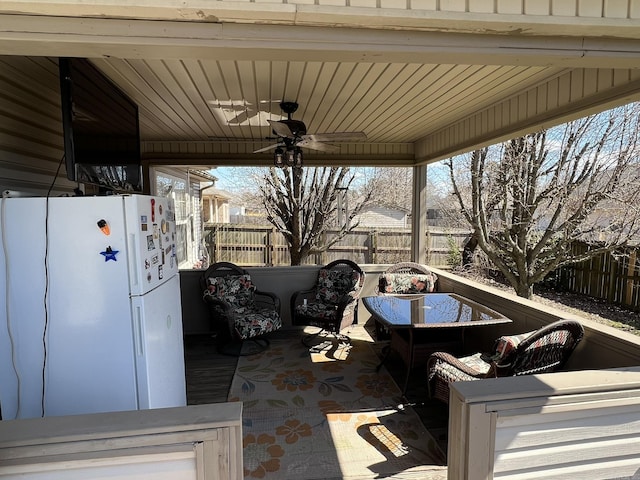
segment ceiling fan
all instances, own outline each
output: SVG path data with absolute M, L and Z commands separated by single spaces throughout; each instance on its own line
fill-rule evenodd
M 302 154 L 301 147 L 326 152 L 337 152 L 341 148 L 323 142 L 341 142 L 367 139 L 364 132 L 346 132 L 311 134 L 307 134 L 306 126 L 302 121 L 291 119 L 292 114 L 298 109 L 298 103 L 284 101 L 279 104 L 281 108 L 287 115 L 287 119 L 275 121 L 269 120 L 272 130 L 278 141 L 274 144 L 257 150 L 252 153 L 259 153 L 275 149 L 274 162 L 276 166 L 283 166 L 287 164 L 291 166 L 301 166 L 302 160 Z

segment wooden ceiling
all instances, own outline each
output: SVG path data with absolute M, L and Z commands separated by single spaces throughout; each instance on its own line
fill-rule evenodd
M 337 57 L 335 62 L 307 61 L 222 61 L 193 59 L 181 60 L 137 60 L 97 59 L 93 62 L 115 80 L 137 101 L 141 110 L 141 129 L 144 140 L 183 140 L 238 139 L 258 141 L 272 134 L 267 120 L 287 118 L 278 105 L 282 101 L 297 101 L 300 107 L 291 117 L 304 121 L 309 133 L 364 131 L 369 141 L 376 143 L 414 143 L 428 132 L 467 116 L 506 96 L 511 96 L 526 88 L 543 82 L 559 73 L 558 67 L 398 63 L 342 62 Z
M 465 150 L 640 98 L 640 40 L 636 29 L 626 29 L 618 38 L 602 36 L 602 28 L 591 38 L 588 23 L 581 28 L 567 19 L 524 33 L 512 26 L 500 32 L 466 26 L 457 33 L 451 21 L 441 31 L 382 25 L 330 28 L 326 19 L 310 27 L 255 19 L 236 23 L 163 20 L 62 17 L 0 14 L 0 55 L 86 56 L 139 105 L 144 157 L 155 162 L 208 165 L 271 163 L 271 153 L 253 154 L 255 150 L 273 143 L 269 120 L 283 119 L 280 101 L 298 101 L 299 108 L 292 117 L 305 123 L 308 133 L 363 131 L 366 141 L 341 144 L 340 155 L 305 152 L 310 165 L 337 161 L 355 164 L 381 164 L 414 165 L 428 163 Z

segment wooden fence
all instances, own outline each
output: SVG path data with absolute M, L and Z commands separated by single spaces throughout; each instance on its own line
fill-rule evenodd
M 586 295 L 640 312 L 640 254 L 637 248 L 614 254 L 605 254 L 582 263 L 564 267 L 557 272 L 555 286 L 569 292 Z M 236 224 L 206 224 L 205 229 L 205 240 L 211 262 L 226 261 L 245 266 L 277 266 L 290 264 L 289 252 L 284 238 L 274 227 Z M 411 229 L 357 229 L 346 236 L 327 251 L 307 259 L 304 263 L 322 265 L 340 258 L 346 258 L 362 264 L 389 264 L 410 260 Z M 462 229 L 446 229 L 430 226 L 427 235 L 426 264 L 440 268 L 448 268 L 455 248 L 460 252 L 470 232 Z M 587 249 L 588 245 L 578 243 L 573 246 L 578 252 Z M 329 230 L 325 235 L 336 235 L 336 231 Z
M 586 295 L 640 312 L 640 254 L 636 248 L 614 254 L 605 254 L 582 263 L 564 267 L 557 272 L 555 286 L 569 292 Z M 290 264 L 289 252 L 283 236 L 271 226 L 264 226 L 233 224 L 206 224 L 205 229 L 205 240 L 211 262 L 226 261 L 245 266 L 274 266 Z M 322 265 L 340 258 L 347 258 L 361 264 L 389 264 L 410 260 L 411 229 L 357 229 L 346 236 L 327 251 L 307 259 L 304 263 Z M 448 268 L 455 248 L 461 250 L 470 232 L 460 229 L 446 229 L 430 226 L 427 235 L 426 264 L 440 268 Z M 588 248 L 586 244 L 577 244 L 573 247 L 579 251 Z M 326 236 L 336 235 L 336 231 L 327 231 Z
M 578 264 L 563 267 L 557 272 L 556 287 L 574 293 L 586 295 L 604 300 L 608 303 L 621 305 L 635 311 L 640 311 L 640 258 L 639 249 L 632 248 L 612 254 L 607 253 Z M 576 243 L 573 247 L 576 252 L 582 252 L 587 250 L 588 244 Z
M 284 237 L 274 228 L 270 226 L 242 225 L 238 224 L 205 224 L 205 241 L 211 262 L 227 261 L 244 266 L 274 266 L 290 264 L 289 252 Z M 340 258 L 346 258 L 361 264 L 390 264 L 403 261 L 408 261 L 411 257 L 411 229 L 364 229 L 360 228 L 353 231 L 335 244 L 327 251 L 307 259 L 305 263 L 322 265 Z M 435 267 L 448 267 L 453 248 L 461 249 L 470 232 L 463 230 L 453 230 L 430 227 L 427 238 L 427 263 Z M 334 230 L 329 230 L 323 243 L 327 242 L 338 233 Z

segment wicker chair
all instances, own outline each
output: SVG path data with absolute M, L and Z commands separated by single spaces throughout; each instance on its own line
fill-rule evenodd
M 319 271 L 316 284 L 310 289 L 294 292 L 290 301 L 292 320 L 293 325 L 308 325 L 320 327 L 319 332 L 303 337 L 303 343 L 307 346 L 311 346 L 311 340 L 321 334 L 330 334 L 336 337 L 340 342 L 349 342 L 349 337 L 340 333 L 344 329 L 357 322 L 358 306 L 358 300 L 364 285 L 365 273 L 356 263 L 345 259 L 340 259 L 323 266 Z
M 434 292 L 437 288 L 437 276 L 422 265 L 412 262 L 400 262 L 389 267 L 379 276 L 378 289 L 378 294 L 382 295 L 387 294 L 395 295 L 402 294 L 416 294 Z
M 208 304 L 213 327 L 217 334 L 220 352 L 224 354 L 239 355 L 248 355 L 267 349 L 269 342 L 265 335 L 282 328 L 282 321 L 280 315 L 280 300 L 274 293 L 258 290 L 254 285 L 248 272 L 234 264 L 226 262 L 219 262 L 210 266 L 200 277 L 200 283 L 203 293 L 203 300 Z M 243 350 L 242 346 L 245 341 L 251 341 L 255 348 Z
M 534 331 L 520 335 L 504 336 L 497 339 L 491 354 L 477 354 L 461 358 L 457 358 L 445 352 L 435 352 L 430 356 L 427 364 L 429 396 L 447 403 L 449 402 L 449 383 L 456 381 L 465 381 L 508 376 L 515 376 L 553 372 L 562 368 L 584 335 L 583 325 L 573 320 L 560 320 Z
M 379 276 L 377 294 L 380 295 L 393 295 L 414 294 L 429 293 L 437 290 L 437 276 L 425 267 L 417 263 L 411 262 L 401 262 L 390 266 Z M 378 321 L 375 321 L 375 334 L 377 340 L 385 340 L 390 337 L 390 333 L 388 329 Z

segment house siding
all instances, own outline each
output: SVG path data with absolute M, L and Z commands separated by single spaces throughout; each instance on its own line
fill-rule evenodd
M 402 228 L 408 228 L 408 220 L 407 213 L 402 211 L 386 207 L 373 207 L 364 211 L 354 219 L 354 222 L 359 222 L 359 227 Z
M 56 195 L 72 192 L 76 184 L 67 180 L 64 159 L 63 139 L 58 70 L 57 62 L 49 58 L 40 58 L 12 56 L 0 56 L 0 191 L 10 190 L 24 194 L 41 195 L 47 193 L 56 178 L 51 194 Z

